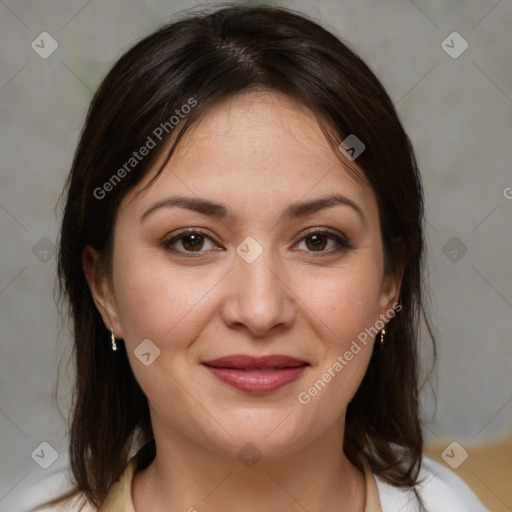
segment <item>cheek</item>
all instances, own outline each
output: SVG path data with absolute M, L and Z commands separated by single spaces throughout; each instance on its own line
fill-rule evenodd
M 374 265 L 360 265 L 338 269 L 329 276 L 324 274 L 321 278 L 309 280 L 316 285 L 303 290 L 305 308 L 304 312 L 317 336 L 322 342 L 318 348 L 319 356 L 319 363 L 310 377 L 298 398 L 299 403 L 324 416 L 326 424 L 333 420 L 346 406 L 357 390 L 366 372 L 373 348 L 373 339 L 376 332 L 371 330 L 378 318 L 378 306 L 380 277 L 378 268 Z
M 378 319 L 379 301 L 379 285 L 381 278 L 378 267 L 370 262 L 366 265 L 354 265 L 336 269 L 330 274 L 325 273 L 316 279 L 311 277 L 302 293 L 305 303 L 312 312 L 311 318 L 319 318 L 315 323 L 324 334 L 322 338 L 342 349 L 346 343 L 350 344 L 350 340 L 369 327 Z
M 178 272 L 170 270 L 170 265 L 151 257 L 145 250 L 120 258 L 115 262 L 114 285 L 116 292 L 116 301 L 119 317 L 126 343 L 134 347 L 144 339 L 148 338 L 158 345 L 171 342 L 176 343 L 185 342 L 201 329 L 201 312 L 208 306 L 209 300 L 207 291 L 212 287 L 212 274 L 192 267 Z
M 187 360 L 194 356 L 189 347 L 198 337 L 211 317 L 212 300 L 208 292 L 220 277 L 196 268 L 178 271 L 173 271 L 167 263 L 158 262 L 156 258 L 150 258 L 145 250 L 117 260 L 114 274 L 118 314 L 124 337 L 124 342 L 131 367 L 136 379 L 148 398 L 154 413 L 175 423 L 185 422 L 184 428 L 193 429 L 193 414 L 204 414 L 200 408 L 194 413 L 197 404 L 187 393 L 183 393 L 183 385 L 190 380 Z M 150 339 L 158 348 L 160 352 L 156 359 L 147 366 L 137 359 L 136 350 L 144 339 Z M 180 417 L 182 410 L 188 410 L 192 413 L 184 419 Z M 169 410 L 169 396 L 173 397 L 173 409 Z

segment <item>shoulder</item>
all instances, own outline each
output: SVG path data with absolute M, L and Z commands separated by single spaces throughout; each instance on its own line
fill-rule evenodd
M 419 479 L 420 483 L 416 486 L 416 491 L 421 498 L 428 512 L 444 512 L 448 510 L 460 512 L 489 512 L 460 477 L 439 463 L 423 455 Z M 375 475 L 383 512 L 418 512 L 419 508 L 414 492 L 410 489 L 398 488 L 385 482 Z

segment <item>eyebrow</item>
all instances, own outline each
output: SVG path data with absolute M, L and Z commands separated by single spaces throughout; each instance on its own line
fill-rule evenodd
M 235 215 L 223 204 L 200 198 L 177 196 L 172 196 L 159 201 L 151 206 L 140 218 L 141 223 L 150 215 L 159 209 L 166 208 L 178 207 L 190 210 L 205 215 L 221 219 L 234 219 Z M 281 216 L 281 221 L 303 217 L 334 206 L 345 206 L 349 207 L 356 212 L 366 227 L 368 223 L 363 211 L 355 202 L 345 196 L 339 194 L 335 194 L 324 198 L 320 198 L 308 201 L 292 203 L 285 210 Z

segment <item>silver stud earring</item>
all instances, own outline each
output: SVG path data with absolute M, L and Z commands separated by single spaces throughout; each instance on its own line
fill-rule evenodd
M 383 345 L 384 343 L 384 336 L 386 333 L 385 329 L 383 328 L 380 332 L 380 344 Z
M 114 334 L 114 330 L 112 326 L 111 329 L 111 334 L 112 350 L 115 351 L 117 350 L 117 347 Z

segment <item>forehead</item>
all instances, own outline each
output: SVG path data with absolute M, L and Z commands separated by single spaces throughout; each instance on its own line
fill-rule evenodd
M 281 163 L 268 170 L 275 173 L 287 168 L 286 161 L 295 162 L 302 159 L 322 165 L 334 164 L 337 160 L 313 113 L 298 100 L 278 92 L 251 92 L 232 97 L 208 110 L 200 122 L 196 123 L 180 146 L 181 157 L 191 152 L 187 157 L 207 160 L 211 165 L 223 159 L 222 166 L 229 158 L 234 158 L 235 162 L 251 160 L 261 168 L 262 163 Z
M 245 207 L 258 203 L 260 207 L 270 206 L 274 202 L 295 202 L 308 195 L 317 196 L 336 190 L 350 196 L 356 201 L 368 203 L 373 201 L 373 192 L 367 183 L 350 175 L 344 166 L 342 160 L 329 143 L 313 112 L 299 101 L 281 93 L 269 92 L 252 92 L 235 96 L 209 109 L 184 135 L 170 160 L 165 162 L 168 147 L 164 149 L 160 158 L 133 192 L 142 203 L 140 208 L 171 193 L 192 196 L 209 196 L 213 199 L 229 198 L 231 203 L 236 202 Z M 139 192 L 165 163 L 162 173 L 145 191 Z

